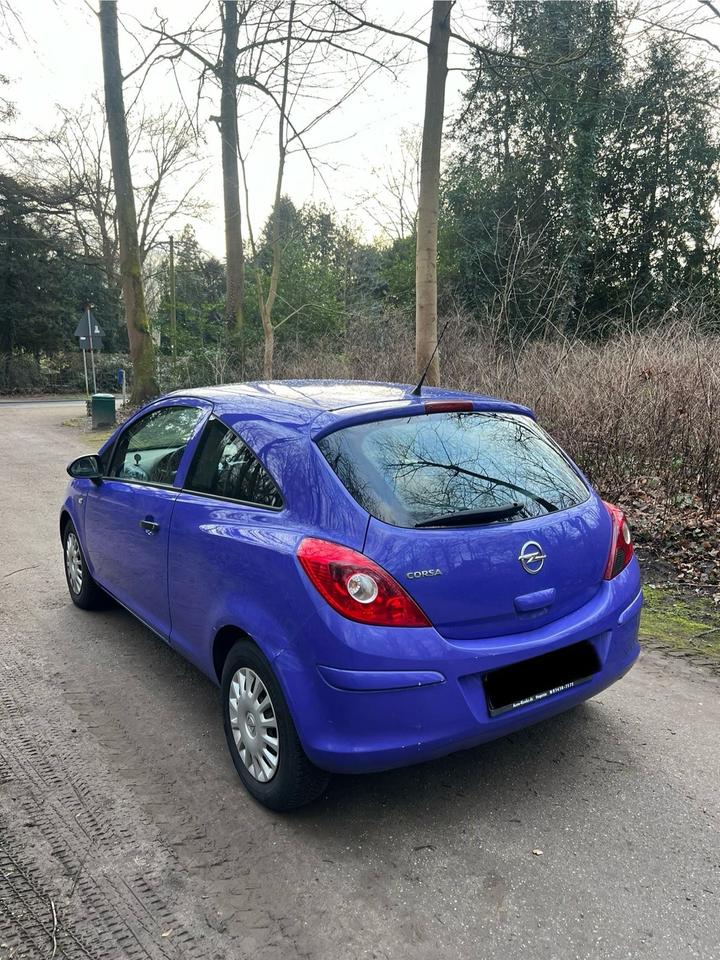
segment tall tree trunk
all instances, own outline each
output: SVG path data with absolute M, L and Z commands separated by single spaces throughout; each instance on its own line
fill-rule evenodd
M 159 393 L 155 375 L 155 354 L 146 310 L 139 253 L 136 212 L 130 165 L 128 140 L 123 93 L 123 82 L 119 53 L 117 19 L 117 6 L 115 0 L 101 0 L 99 12 L 104 78 L 105 102 L 117 212 L 121 283 L 133 370 L 132 403 L 140 403 Z
M 237 0 L 227 0 L 222 5 L 223 50 L 220 71 L 221 89 L 220 122 L 225 228 L 226 264 L 226 325 L 231 332 L 237 332 L 242 328 L 245 272 L 242 232 L 238 156 L 237 101 L 237 86 L 236 67 L 238 55 L 238 41 L 239 25 Z
M 428 61 L 425 108 L 421 156 L 416 248 L 416 369 L 419 377 L 430 362 L 426 378 L 428 384 L 437 385 L 439 381 L 439 358 L 436 351 L 431 361 L 437 342 L 437 255 L 440 163 L 450 28 L 450 16 L 452 4 L 449 0 L 434 0 L 427 57 Z

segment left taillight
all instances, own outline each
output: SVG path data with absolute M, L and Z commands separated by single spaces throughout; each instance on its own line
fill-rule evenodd
M 618 507 L 603 501 L 612 522 L 612 533 L 611 548 L 603 578 L 607 580 L 612 579 L 625 569 L 633 557 L 634 549 L 631 532 L 625 514 Z
M 315 538 L 304 538 L 297 549 L 298 560 L 315 588 L 334 610 L 346 617 L 357 622 L 381 626 L 414 627 L 431 626 L 427 617 L 415 602 L 388 572 L 359 552 L 335 543 Z

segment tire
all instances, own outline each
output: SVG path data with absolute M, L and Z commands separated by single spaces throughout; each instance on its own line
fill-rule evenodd
M 78 607 L 85 610 L 99 609 L 105 606 L 107 602 L 107 594 L 99 587 L 90 574 L 86 564 L 76 529 L 72 521 L 68 520 L 63 528 L 62 539 L 64 566 L 67 584 L 72 602 Z
M 269 809 L 280 812 L 296 809 L 319 797 L 329 782 L 329 774 L 314 766 L 303 751 L 283 693 L 267 660 L 254 643 L 242 639 L 231 648 L 224 665 L 221 685 L 224 728 L 229 749 L 237 772 L 245 787 L 254 798 Z

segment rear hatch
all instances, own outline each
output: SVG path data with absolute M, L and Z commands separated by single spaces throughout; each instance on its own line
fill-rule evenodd
M 588 603 L 601 585 L 612 533 L 610 518 L 602 504 L 559 448 L 530 418 L 513 412 L 452 410 L 366 422 L 339 429 L 318 441 L 319 447 L 351 494 L 371 515 L 363 552 L 390 572 L 423 609 L 438 631 L 450 640 L 470 640 L 505 635 L 540 627 Z

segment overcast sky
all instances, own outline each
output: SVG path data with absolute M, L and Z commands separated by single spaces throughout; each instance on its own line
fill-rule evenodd
M 310 140 L 316 144 L 328 144 L 316 151 L 323 175 L 318 177 L 300 152 L 290 158 L 283 191 L 299 204 L 308 199 L 327 203 L 352 218 L 369 238 L 378 230 L 359 199 L 375 190 L 378 177 L 372 171 L 397 164 L 400 132 L 422 124 L 425 77 L 424 48 L 408 43 L 404 64 L 395 77 L 382 70 L 369 77 L 356 94 L 317 128 Z M 14 29 L 15 44 L 3 50 L 0 69 L 10 80 L 9 96 L 17 105 L 20 132 L 29 133 L 34 128 L 47 131 L 58 123 L 57 105 L 77 109 L 103 88 L 99 28 L 92 4 L 77 0 L 16 0 L 23 26 Z M 223 246 L 219 136 L 209 117 L 219 111 L 215 97 L 200 106 L 201 127 L 206 137 L 207 171 L 201 194 L 211 207 L 206 222 L 195 224 L 201 243 L 212 252 L 222 256 Z M 249 158 L 250 204 L 255 230 L 259 230 L 269 211 L 274 185 L 276 150 L 271 132 L 255 141 Z M 413 0 L 367 0 L 367 16 L 425 37 L 429 28 L 430 3 Z M 203 5 L 197 0 L 158 0 L 157 4 L 135 0 L 120 0 L 118 7 L 127 29 L 137 31 L 132 18 L 152 20 L 155 6 L 177 27 L 183 26 Z M 694 16 L 694 31 L 720 41 L 720 22 L 695 0 L 668 0 L 660 5 L 676 24 Z M 176 82 L 168 72 L 160 69 L 151 72 L 144 91 L 145 102 L 154 109 L 171 107 L 179 102 Z M 455 28 L 469 33 L 490 16 L 482 0 L 466 0 L 455 5 L 453 15 Z M 446 117 L 455 114 L 466 77 L 456 69 L 448 75 Z M 138 50 L 131 36 L 121 30 L 121 55 L 125 72 L 137 61 Z M 452 66 L 459 67 L 467 63 L 466 49 L 453 43 Z M 244 123 L 241 108 L 241 140 L 251 125 Z M 716 52 L 704 46 L 707 56 L 717 60 Z M 186 88 L 192 97 L 190 77 L 186 77 Z

